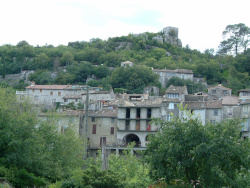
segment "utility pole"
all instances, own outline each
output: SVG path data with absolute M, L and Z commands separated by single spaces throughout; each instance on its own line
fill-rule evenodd
M 89 99 L 89 85 L 87 88 L 85 108 L 85 114 L 83 131 L 84 145 L 85 154 L 83 158 L 85 160 L 87 159 L 88 145 L 87 133 L 88 119 L 88 115 Z

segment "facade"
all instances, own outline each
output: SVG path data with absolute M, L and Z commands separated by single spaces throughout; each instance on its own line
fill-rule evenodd
M 231 96 L 232 92 L 232 89 L 228 88 L 225 87 L 220 84 L 219 85 L 211 87 L 208 88 L 208 94 L 212 95 L 213 96 L 215 100 L 223 100 L 221 99 L 225 96 Z
M 243 89 L 238 91 L 239 96 L 239 100 L 244 102 L 245 100 L 250 99 L 250 89 Z
M 90 91 L 89 94 L 89 100 L 92 101 L 97 101 L 101 100 L 105 101 L 110 100 L 114 100 L 115 98 L 115 96 L 113 90 L 109 91 Z M 84 102 L 86 101 L 86 97 L 87 97 L 86 91 L 85 90 L 82 94 L 82 101 Z
M 134 63 L 129 61 L 126 61 L 121 63 L 121 67 L 125 67 L 126 69 L 127 66 L 132 67 L 134 66 Z
M 87 130 L 87 134 L 89 146 L 89 152 L 91 156 L 96 157 L 98 153 L 98 150 L 104 145 L 108 147 L 115 146 L 117 141 L 116 139 L 117 137 L 117 110 L 115 109 L 102 109 L 104 110 L 89 111 L 88 118 Z M 80 135 L 83 135 L 85 119 L 85 114 L 84 112 L 81 116 L 81 121 L 79 131 L 80 129 Z
M 163 99 L 151 100 L 141 100 L 138 96 L 137 100 L 132 100 L 126 101 L 118 106 L 117 127 L 117 146 L 121 147 L 125 147 L 131 142 L 135 142 L 137 147 L 146 148 L 147 136 L 157 131 L 158 130 L 157 126 L 151 123 L 151 118 L 160 118 L 160 105 Z M 136 98 L 135 94 L 133 97 Z
M 222 113 L 223 120 L 235 118 L 240 118 L 241 116 L 241 108 L 239 100 L 239 97 L 237 96 L 225 96 L 224 98 L 223 96 L 222 103 L 222 111 L 223 115 Z
M 163 87 L 165 88 L 168 81 L 173 77 L 178 77 L 182 79 L 188 80 L 188 79 L 192 81 L 193 81 L 193 71 L 186 69 L 178 69 L 174 70 L 164 69 L 153 69 L 152 71 L 157 74 L 159 75 L 159 80 L 162 86 Z
M 250 118 L 250 100 L 245 100 L 245 101 L 241 103 L 241 114 L 240 116 L 243 121 L 242 126 L 243 126 L 242 129 L 242 138 L 244 139 L 248 137 L 250 137 L 250 124 L 249 126 Z

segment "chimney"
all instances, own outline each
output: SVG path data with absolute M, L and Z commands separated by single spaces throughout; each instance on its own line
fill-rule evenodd
M 31 85 L 29 86 L 35 86 L 35 82 L 33 81 L 31 81 Z

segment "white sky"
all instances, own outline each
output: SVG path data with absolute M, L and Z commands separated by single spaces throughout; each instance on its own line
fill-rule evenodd
M 9 44 L 15 45 L 20 41 L 25 40 L 30 44 L 34 46 L 39 45 L 51 44 L 55 46 L 61 45 L 66 45 L 70 42 L 77 41 L 88 41 L 92 38 L 99 38 L 106 40 L 110 37 L 122 36 L 131 33 L 156 32 L 160 31 L 165 27 L 170 26 L 179 28 L 179 38 L 181 39 L 183 46 L 189 45 L 193 49 L 197 49 L 202 52 L 206 49 L 212 48 L 217 49 L 219 42 L 223 40 L 222 33 L 226 26 L 230 24 L 234 24 L 243 23 L 250 27 L 249 0 L 156 0 L 152 1 L 144 0 L 0 0 L 0 45 Z

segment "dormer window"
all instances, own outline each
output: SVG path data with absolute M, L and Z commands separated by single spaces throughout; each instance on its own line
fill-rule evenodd
M 168 93 L 167 96 L 168 94 L 168 98 L 177 98 L 178 100 L 179 96 L 179 93 Z

